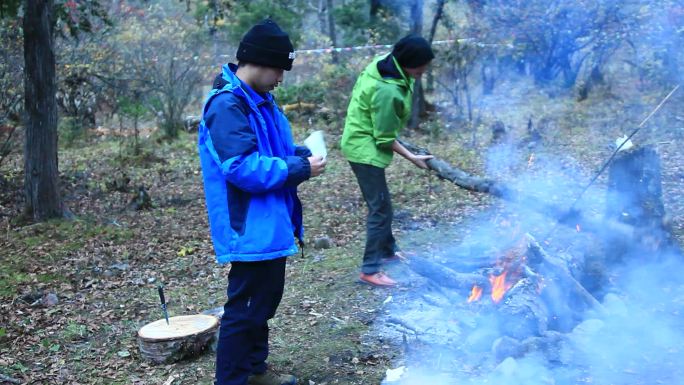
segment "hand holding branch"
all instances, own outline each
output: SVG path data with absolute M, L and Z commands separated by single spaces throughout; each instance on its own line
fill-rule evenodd
M 434 156 L 432 155 L 416 155 L 412 153 L 411 152 L 411 156 L 407 159 L 409 160 L 419 168 L 424 169 L 429 169 L 429 168 L 426 162 L 428 160 L 434 158 Z
M 422 169 L 429 169 L 426 161 L 435 157 L 431 155 L 417 155 L 413 153 L 406 148 L 402 144 L 399 140 L 395 140 L 392 145 L 393 151 L 397 153 L 411 162 L 418 167 Z

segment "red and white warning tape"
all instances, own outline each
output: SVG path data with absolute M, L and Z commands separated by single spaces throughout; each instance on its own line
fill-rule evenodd
M 394 46 L 391 44 L 385 44 L 381 45 L 370 45 L 346 47 L 334 47 L 310 49 L 303 49 L 294 51 L 296 55 L 319 54 L 324 54 L 336 52 L 346 52 L 362 50 L 390 49 Z M 508 44 L 496 43 L 483 43 L 475 41 L 473 38 L 463 38 L 459 39 L 453 39 L 433 41 L 432 45 L 445 45 L 457 42 L 463 44 L 470 44 L 482 47 L 504 47 L 513 48 L 513 44 L 509 43 Z M 224 57 L 233 56 L 231 55 L 220 55 Z
M 295 50 L 296 54 L 316 54 L 338 52 L 344 52 L 368 49 L 391 49 L 393 45 L 370 45 L 346 47 L 335 47 L 312 49 Z M 483 47 L 490 46 L 505 46 L 512 47 L 512 44 L 497 44 L 476 42 L 473 38 L 463 38 L 461 39 L 454 39 L 433 41 L 432 45 L 440 45 L 451 44 L 455 42 L 463 43 L 467 43 Z

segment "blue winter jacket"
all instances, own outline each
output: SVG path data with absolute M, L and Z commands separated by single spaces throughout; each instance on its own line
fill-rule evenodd
M 271 93 L 259 94 L 235 76 L 235 64 L 223 65 L 222 74 L 217 77 L 204 105 L 202 120 L 199 127 L 198 148 L 203 175 L 206 203 L 214 248 L 218 263 L 269 260 L 297 253 L 296 238 L 301 242 L 303 237 L 302 216 L 302 207 L 296 192 L 296 186 L 310 177 L 310 166 L 306 157 L 312 155 L 308 149 L 294 145 L 288 120 L 274 102 Z

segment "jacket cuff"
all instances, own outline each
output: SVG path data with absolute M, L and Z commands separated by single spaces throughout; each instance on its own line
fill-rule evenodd
M 386 150 L 391 150 L 394 143 L 396 139 L 391 139 L 387 138 L 389 139 L 376 139 L 376 146 L 381 149 Z
M 295 187 L 306 180 L 310 178 L 311 171 L 309 161 L 305 158 L 298 156 L 287 156 L 285 159 L 288 169 L 288 175 L 284 185 L 287 187 Z
M 311 151 L 308 147 L 304 146 L 296 146 L 295 149 L 294 154 L 295 156 L 307 158 L 312 156 L 312 152 Z

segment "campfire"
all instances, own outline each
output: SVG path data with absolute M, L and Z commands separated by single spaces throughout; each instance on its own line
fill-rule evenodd
M 497 260 L 495 269 L 499 273 L 489 273 L 488 276 L 490 297 L 493 302 L 499 304 L 505 297 L 507 292 L 519 282 L 525 272 L 532 276 L 537 276 L 526 266 L 527 258 L 523 252 L 525 248 L 525 243 L 531 236 L 527 238 L 523 238 L 513 247 L 508 250 Z M 468 303 L 476 302 L 481 299 L 484 288 L 477 285 L 473 285 L 470 295 L 467 300 Z
M 469 383 L 556 384 L 598 383 L 626 385 L 661 383 L 677 384 L 684 376 L 680 363 L 684 361 L 680 320 L 672 317 L 684 310 L 683 303 L 671 305 L 667 293 L 684 291 L 682 280 L 660 271 L 657 279 L 623 278 L 655 268 L 645 265 L 669 255 L 681 255 L 672 236 L 663 225 L 664 211 L 660 196 L 657 155 L 649 149 L 638 149 L 617 157 L 610 171 L 605 217 L 599 218 L 587 216 L 589 210 L 563 213 L 549 205 L 516 195 L 515 202 L 524 204 L 507 209 L 503 217 L 487 218 L 458 247 L 435 251 L 431 256 L 415 256 L 409 262 L 410 273 L 421 279 L 405 296 L 395 295 L 383 324 L 382 338 L 396 338 L 410 357 L 405 374 L 397 383 L 409 385 L 426 383 L 455 384 Z M 639 268 L 618 273 L 614 270 L 626 263 L 635 263 Z M 483 184 L 497 193 L 510 189 Z M 662 292 L 662 299 L 645 293 Z M 630 283 L 618 286 L 619 277 Z M 554 236 L 548 238 L 549 228 L 553 228 Z M 549 215 L 557 222 L 550 226 Z M 481 380 L 460 382 L 464 378 Z M 522 205 L 528 211 L 518 212 Z

